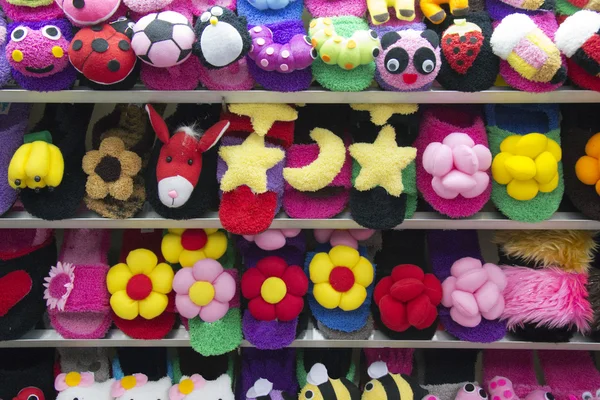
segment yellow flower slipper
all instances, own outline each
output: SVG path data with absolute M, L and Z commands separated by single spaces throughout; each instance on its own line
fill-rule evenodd
M 146 249 L 137 249 L 130 252 L 126 259 L 126 263 L 119 263 L 110 269 L 107 276 L 107 288 L 111 295 L 110 304 L 117 317 L 127 320 L 132 320 L 139 316 L 149 320 L 160 316 L 165 310 L 168 304 L 167 294 L 171 292 L 174 275 L 173 270 L 170 265 L 163 263 L 158 264 L 157 256 L 151 251 Z
M 217 260 L 225 254 L 227 247 L 227 237 L 225 233 L 216 229 L 169 229 L 167 234 L 163 238 L 161 245 L 162 254 L 166 261 L 173 264 L 178 263 L 183 267 L 192 267 L 197 261 L 208 258 Z
M 313 294 L 318 303 L 329 310 L 338 307 L 345 311 L 351 311 L 360 307 L 366 299 L 367 295 L 366 289 L 374 280 L 374 269 L 371 263 L 355 249 L 347 246 L 340 245 L 334 247 L 327 253 L 319 253 L 315 255 L 309 266 L 310 279 L 314 284 Z

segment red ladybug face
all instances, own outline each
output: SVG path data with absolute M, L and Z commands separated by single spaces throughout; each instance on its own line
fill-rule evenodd
M 72 65 L 88 79 L 96 83 L 108 85 L 123 81 L 133 71 L 136 61 L 136 56 L 131 47 L 131 41 L 128 36 L 118 31 L 109 23 L 81 29 L 75 36 L 71 42 L 68 54 Z

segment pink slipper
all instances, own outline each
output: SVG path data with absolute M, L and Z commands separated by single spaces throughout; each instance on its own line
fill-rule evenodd
M 65 236 L 57 265 L 51 268 L 49 277 L 46 278 L 44 298 L 47 304 L 49 317 L 52 325 L 65 339 L 94 339 L 104 337 L 111 324 L 109 294 L 106 288 L 106 278 L 109 268 L 107 261 L 107 257 L 110 245 L 110 231 L 104 230 L 79 229 L 65 231 Z
M 363 17 L 367 10 L 366 2 L 361 0 L 305 0 L 305 4 L 306 8 L 313 18 L 340 16 L 350 16 Z

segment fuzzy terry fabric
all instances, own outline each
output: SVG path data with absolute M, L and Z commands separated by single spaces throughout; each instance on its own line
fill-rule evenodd
M 288 348 L 277 350 L 260 350 L 253 348 L 243 348 L 241 354 L 241 382 L 238 386 L 238 393 L 245 394 L 253 386 L 257 379 L 263 378 L 268 380 L 273 383 L 273 389 L 282 391 L 288 393 L 298 393 L 298 383 L 295 376 L 296 350 L 292 348 Z
M 266 109 L 268 117 L 276 119 L 266 133 L 265 137 L 267 141 L 281 146 L 285 149 L 289 148 L 294 142 L 295 120 L 286 121 L 278 120 L 278 114 L 281 107 L 285 107 L 285 105 L 276 105 L 272 110 L 264 104 L 259 104 L 255 109 L 262 114 Z M 255 127 L 250 117 L 246 115 L 238 114 L 231 112 L 224 112 L 221 116 L 221 120 L 226 120 L 230 122 L 230 126 L 224 136 L 226 137 L 230 136 L 234 137 L 245 138 L 259 129 L 259 127 Z M 267 127 L 261 124 L 261 128 Z
M 54 388 L 54 354 L 55 350 L 52 348 L 17 348 L 13 349 L 0 349 L 0 396 L 4 399 L 15 399 L 20 390 L 30 386 L 34 386 L 42 390 L 46 399 L 54 399 L 56 395 Z
M 275 350 L 284 348 L 288 346 L 295 340 L 298 322 L 298 318 L 288 321 L 259 321 L 250 314 L 249 310 L 245 310 L 243 315 L 242 322 L 244 337 L 258 349 L 265 350 Z
M 245 16 L 249 26 L 257 25 L 270 24 L 281 22 L 301 21 L 304 4 L 304 0 L 295 0 L 289 1 L 288 5 L 281 9 L 272 9 L 260 10 L 256 8 L 247 0 L 238 0 L 237 5 L 237 11 L 240 16 Z
M 537 381 L 534 363 L 534 358 L 533 351 L 529 350 L 485 350 L 483 353 L 483 382 L 486 389 L 489 383 L 494 377 L 501 376 L 506 378 L 512 381 L 515 394 L 520 398 L 524 398 L 530 393 L 535 390 L 540 390 L 551 391 L 549 386 L 540 386 Z
M 305 5 L 307 10 L 313 18 L 343 16 L 348 16 L 363 17 L 367 10 L 366 1 L 349 0 L 305 0 Z
M 486 0 L 485 2 L 486 10 L 492 19 L 497 21 L 501 20 L 508 15 L 515 13 L 522 13 L 528 15 L 534 15 L 546 12 L 552 12 L 556 6 L 557 0 L 540 0 L 532 2 L 531 1 L 513 0 Z
M 250 61 L 245 58 L 241 58 L 240 60 L 223 68 L 217 69 L 210 69 L 199 63 L 198 71 L 200 75 L 200 80 L 201 84 L 210 90 L 232 91 L 241 90 L 249 90 L 253 88 L 255 82 L 250 73 L 249 68 Z
M 1 0 L 0 4 L 5 14 L 13 21 L 45 21 L 64 17 L 64 13 L 54 1 L 47 5 L 41 5 L 36 7 L 32 7 L 12 4 L 7 0 Z
M 94 373 L 95 382 L 106 382 L 111 376 L 111 363 L 109 357 L 109 349 L 105 348 L 58 348 L 60 364 L 60 372 L 67 373 L 73 371 L 88 371 Z
M 147 88 L 153 90 L 193 90 L 197 88 L 201 80 L 201 74 L 200 70 L 201 66 L 200 61 L 194 57 L 190 57 L 181 64 L 167 68 L 157 68 L 145 63 L 141 64 L 141 69 L 140 76 L 142 81 Z
M 590 325 L 591 327 L 591 334 L 592 338 L 596 341 L 600 338 L 600 271 L 594 268 L 590 272 L 588 278 L 588 287 L 587 285 L 589 295 L 588 299 L 590 303 L 592 309 L 594 313 L 593 315 L 593 319 Z
M 413 359 L 414 349 L 404 349 L 384 348 L 382 349 L 370 348 L 363 349 L 367 365 L 371 365 L 374 362 L 379 361 L 383 361 L 386 363 L 389 373 L 394 374 L 400 374 L 411 375 L 413 368 Z
M 537 352 L 543 370 L 545 382 L 552 388 L 552 393 L 557 400 L 568 400 L 574 396 L 582 399 L 585 392 L 593 392 L 600 388 L 600 373 L 597 369 L 591 353 L 584 351 L 564 351 L 542 350 Z
M 260 248 L 253 242 L 246 240 L 243 236 L 239 236 L 236 243 L 236 248 L 242 256 L 244 261 L 244 265 L 248 268 L 255 267 L 257 262 L 266 257 L 275 254 L 285 260 L 288 265 L 303 265 L 306 251 L 306 241 L 302 233 L 294 237 L 286 238 L 286 244 L 281 248 L 275 251 L 267 251 Z

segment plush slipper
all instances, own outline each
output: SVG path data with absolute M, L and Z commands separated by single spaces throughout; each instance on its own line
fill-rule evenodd
M 116 326 L 129 336 L 135 339 L 162 339 L 169 333 L 175 322 L 175 294 L 173 290 L 173 284 L 174 273 L 172 267 L 163 261 L 160 251 L 162 236 L 162 231 L 158 230 L 143 233 L 139 230 L 126 230 L 123 235 L 120 259 L 120 263 L 110 268 L 106 280 L 108 290 L 111 295 L 110 300 L 113 320 Z
M 475 366 L 477 361 L 478 351 L 467 349 L 424 349 L 423 353 L 425 365 L 424 374 L 425 389 L 440 399 L 447 400 L 463 400 L 470 397 L 477 396 L 484 400 L 487 396 L 485 391 L 475 380 Z
M 365 384 L 365 391 L 370 391 L 379 386 L 387 395 L 396 396 L 403 398 L 408 398 L 428 400 L 438 400 L 434 396 L 430 396 L 427 390 L 420 385 L 416 380 L 407 374 L 390 372 L 385 361 L 376 361 L 368 365 L 367 373 L 371 380 Z
M 390 373 L 397 374 L 411 375 L 413 368 L 413 361 L 414 349 L 390 348 L 364 348 L 363 351 L 367 365 L 371 365 L 375 362 L 380 361 L 384 361 Z
M 200 75 L 200 80 L 203 86 L 210 90 L 223 91 L 228 91 L 249 90 L 253 88 L 255 83 L 249 71 L 249 62 L 245 57 L 236 62 L 220 69 L 209 69 L 199 63 L 198 71 Z
M 558 105 L 486 105 L 486 114 L 488 137 L 491 152 L 494 158 L 492 164 L 492 175 L 493 179 L 492 200 L 497 208 L 510 219 L 525 222 L 538 222 L 550 218 L 558 208 L 564 192 L 564 185 L 559 121 L 560 113 Z
M 380 55 L 380 42 L 375 32 L 370 30 L 366 22 L 358 17 L 348 16 L 315 19 L 310 22 L 309 33 L 312 43 L 318 53 L 318 58 L 313 62 L 312 70 L 315 80 L 325 88 L 333 91 L 352 92 L 365 90 L 370 84 L 374 76 L 376 67 L 374 59 Z M 332 7 L 331 2 L 327 4 Z
M 447 18 L 447 14 L 445 10 L 441 5 L 447 5 L 451 15 L 458 17 L 463 17 L 467 15 L 469 11 L 469 0 L 420 0 L 419 3 L 420 9 L 427 20 L 434 24 L 440 24 Z
M 64 17 L 64 13 L 55 1 L 56 0 L 36 0 L 32 1 L 22 0 L 0 0 L 0 5 L 3 11 L 10 20 L 15 21 L 33 21 L 31 22 L 51 20 Z
M 106 275 L 109 269 L 107 257 L 110 246 L 110 231 L 104 230 L 95 230 L 82 229 L 78 230 L 66 230 L 58 263 L 50 271 L 50 275 L 46 278 L 44 298 L 47 304 L 51 324 L 65 339 L 95 339 L 104 337 L 111 324 L 109 294 L 106 288 Z
M 47 21 L 21 22 L 14 22 L 8 25 L 8 40 L 5 51 L 6 57 L 11 65 L 13 78 L 24 89 L 44 92 L 68 89 L 74 84 L 77 75 L 76 71 L 69 61 L 68 54 L 69 44 L 73 37 L 71 24 L 66 19 L 55 19 Z
M 556 11 L 558 15 L 568 16 L 572 15 L 581 10 L 588 10 L 597 12 L 600 11 L 600 3 L 595 0 L 556 0 Z
M 357 249 L 342 245 L 333 247 L 327 246 L 325 251 L 308 253 L 304 267 L 306 275 L 310 277 L 308 303 L 323 335 L 328 338 L 365 339 L 370 336 L 372 328 L 372 320 L 370 316 L 370 307 L 374 286 L 375 266 L 366 258 L 367 254 L 365 246 Z
M 99 2 L 87 2 L 75 4 L 71 1 L 65 0 L 55 0 L 57 5 L 61 8 L 65 15 L 74 26 L 82 27 L 91 26 L 96 26 L 108 21 L 114 21 L 121 17 L 126 15 L 128 11 L 125 5 L 121 3 L 121 0 L 110 0 Z
M 256 235 L 244 235 L 239 237 L 236 244 L 237 249 L 243 258 L 244 265 L 248 268 L 255 267 L 258 261 L 270 255 L 276 255 L 285 259 L 288 265 L 303 265 L 306 251 L 306 240 L 303 233 L 300 229 L 270 229 Z
M 598 397 L 598 390 L 600 387 L 600 373 L 596 367 L 591 353 L 584 351 L 566 351 L 540 350 L 538 355 L 544 376 L 544 380 L 552 389 L 552 393 L 557 400 L 590 399 Z
M 12 79 L 11 68 L 8 59 L 5 57 L 0 57 L 0 87 L 4 86 Z M 7 31 L 7 23 L 5 15 L 0 8 L 0 28 L 3 32 L 0 32 L 0 54 L 5 53 L 5 47 L 8 40 Z
M 441 68 L 435 80 L 446 89 L 467 92 L 475 92 L 488 89 L 494 85 L 499 72 L 499 58 L 493 53 L 490 41 L 493 31 L 492 23 L 488 14 L 483 11 L 478 12 L 472 12 L 463 17 L 448 17 L 443 23 L 438 25 L 429 23 L 427 27 L 440 34 L 441 50 Z
M 304 0 L 305 6 L 308 12 L 313 18 L 345 16 L 352 16 L 362 18 L 367 10 L 367 3 L 362 1 L 327 0 Z
M 226 132 L 226 136 L 245 138 L 256 132 L 259 136 L 264 136 L 267 142 L 276 144 L 286 149 L 290 147 L 294 142 L 295 125 L 298 118 L 298 113 L 292 106 L 284 104 L 229 104 L 228 111 L 221 114 L 221 119 L 230 121 L 230 129 Z
M 419 136 L 414 144 L 417 149 L 416 165 L 417 169 L 417 188 L 427 202 L 438 211 L 453 218 L 469 217 L 479 212 L 488 201 L 492 191 L 490 167 L 492 162 L 492 157 L 489 149 L 484 122 L 481 114 L 476 110 L 458 107 L 434 107 L 423 113 Z
M 278 390 L 290 394 L 297 394 L 299 388 L 295 373 L 296 363 L 296 350 L 292 348 L 266 351 L 253 348 L 243 348 L 241 354 L 241 378 L 238 385 L 239 391 L 243 395 L 247 394 L 248 390 L 254 386 L 258 379 L 264 378 L 271 382 L 274 390 Z
M 331 399 L 336 398 L 346 400 L 359 399 L 361 394 L 357 386 L 350 380 L 345 377 L 334 378 L 330 377 L 330 373 L 325 365 L 321 363 L 317 363 L 312 365 L 306 376 L 306 384 L 302 387 L 298 396 L 298 400 L 307 400 L 312 398 L 316 392 L 323 398 Z
M 553 12 L 556 6 L 556 3 L 562 0 L 486 0 L 486 8 L 491 18 L 496 21 L 500 21 L 507 16 L 514 13 L 520 13 L 528 15 L 534 15 L 546 12 Z
M 93 150 L 88 151 L 82 160 L 83 170 L 87 174 L 86 193 L 84 200 L 88 208 L 105 217 L 122 219 L 134 217 L 142 208 L 146 199 L 145 186 L 142 169 L 148 163 L 149 153 L 153 143 L 154 136 L 146 117 L 144 110 L 136 106 L 118 105 L 113 112 L 99 120 L 94 127 L 92 133 Z
M 111 394 L 111 389 L 114 382 L 114 378 L 104 382 L 95 382 L 94 374 L 91 372 L 84 372 L 72 371 L 68 373 L 61 373 L 57 375 L 54 384 L 54 388 L 57 393 L 56 400 L 68 400 L 76 398 L 110 399 L 114 398 Z
M 130 376 L 134 374 L 141 373 L 145 375 L 151 381 L 156 381 L 173 374 L 172 365 L 166 348 L 154 348 L 150 347 L 146 348 L 141 353 L 138 349 L 132 348 L 122 347 L 116 349 L 116 355 L 112 361 L 113 377 L 118 380 L 122 379 L 126 376 Z
M 323 364 L 327 368 L 328 374 L 332 379 L 339 379 L 344 378 L 352 382 L 356 379 L 357 372 L 351 349 L 337 348 L 315 349 L 306 348 L 297 350 L 296 365 L 296 375 L 299 386 L 302 387 L 307 384 L 307 376 L 313 365 L 318 363 Z
M 506 324 L 498 320 L 505 308 L 505 296 L 502 292 L 507 284 L 507 280 L 499 267 L 490 263 L 483 263 L 476 231 L 429 231 L 427 236 L 430 259 L 434 274 L 442 283 L 443 296 L 439 310 L 440 320 L 446 331 L 461 340 L 486 343 L 502 339 L 506 332 Z
M 351 130 L 354 142 L 349 148 L 350 154 L 354 160 L 353 164 L 352 179 L 353 187 L 350 192 L 350 210 L 353 219 L 362 226 L 374 229 L 391 229 L 402 223 L 405 218 L 410 218 L 415 212 L 417 203 L 415 158 L 417 152 L 415 148 L 402 137 L 402 130 L 396 131 L 390 119 L 397 112 L 385 105 L 375 105 L 375 107 L 362 107 L 358 108 L 369 111 L 375 124 L 385 126 L 367 130 L 367 134 L 360 134 Z M 403 114 L 410 114 L 410 112 L 399 112 Z M 414 106 L 412 112 L 417 111 Z
M 85 151 L 85 133 L 93 110 L 94 104 L 47 104 L 41 121 L 24 138 L 25 143 L 16 150 L 9 165 L 8 174 L 9 185 L 20 192 L 20 198 L 26 210 L 36 217 L 48 220 L 59 220 L 73 217 L 80 206 L 85 193 L 85 174 L 81 168 L 81 164 Z
M 161 244 L 161 252 L 166 261 L 172 265 L 175 269 L 191 267 L 198 261 L 207 258 L 217 260 L 222 264 L 229 266 L 233 266 L 234 261 L 228 252 L 228 239 L 225 231 L 214 229 L 176 229 L 172 228 L 165 232 Z
M 51 265 L 55 264 L 57 256 L 53 232 L 47 229 L 40 229 L 22 230 L 1 230 L 3 241 L 0 247 L 0 305 L 0 340 L 10 340 L 19 338 L 33 328 L 41 319 L 45 311 L 45 306 L 43 298 L 44 290 L 43 283 Z
M 84 372 L 88 371 L 94 373 L 95 382 L 106 382 L 111 376 L 111 364 L 109 356 L 109 349 L 105 348 L 56 348 L 59 354 L 60 368 L 61 372 L 67 373 L 73 371 Z
M 550 12 L 545 12 L 530 16 L 523 14 L 511 14 L 506 17 L 496 26 L 491 38 L 492 51 L 500 58 L 500 74 L 506 83 L 512 87 L 526 92 L 546 92 L 554 90 L 561 86 L 567 78 L 566 58 L 560 54 L 560 51 L 553 42 L 555 33 L 558 27 L 554 14 Z
M 218 203 L 216 173 L 216 149 L 208 150 L 206 141 L 216 141 L 226 124 L 218 122 L 219 105 L 190 105 L 180 104 L 173 115 L 164 123 L 159 115 L 150 108 L 151 122 L 159 138 L 155 143 L 148 165 L 145 177 L 147 198 L 155 211 L 163 217 L 171 219 L 188 219 L 201 217 L 208 210 L 216 207 Z M 192 134 L 199 131 L 205 131 L 204 139 L 198 140 Z M 168 132 L 175 132 L 172 136 Z
M 440 56 L 440 43 L 438 34 L 431 30 L 418 30 L 408 29 L 400 31 L 390 31 L 384 34 L 381 39 L 382 51 L 376 55 L 376 71 L 375 78 L 382 89 L 393 91 L 419 91 L 428 90 L 438 74 L 442 64 Z
M 168 397 L 169 390 L 172 386 L 172 382 L 171 378 L 167 376 L 155 381 L 149 381 L 148 377 L 142 373 L 134 373 L 134 374 L 126 376 L 119 380 L 117 380 L 112 384 L 110 396 L 117 400 L 129 400 L 129 399 L 141 396 L 148 396 L 157 397 L 161 399 Z
M 416 30 L 415 26 L 420 25 L 423 19 L 423 15 L 420 8 L 415 6 L 415 2 L 411 1 L 393 0 L 369 0 L 367 3 L 368 20 L 370 25 L 379 32 L 381 32 L 391 28 L 405 28 L 410 27 Z M 380 31 L 379 28 L 383 29 Z
M 56 398 L 56 393 L 54 390 L 54 349 L 50 348 L 43 348 L 39 349 L 29 348 L 17 348 L 13 349 L 0 349 L 0 396 L 5 399 L 16 399 L 21 400 L 38 398 L 39 400 Z
M 233 370 L 231 369 L 216 378 L 210 379 L 199 374 L 194 374 L 190 376 L 183 375 L 177 384 L 173 385 L 169 391 L 169 400 L 190 400 L 215 396 L 222 400 L 234 400 L 233 383 Z
M 285 21 L 255 26 L 249 30 L 253 45 L 248 55 L 248 67 L 253 78 L 256 82 L 268 90 L 284 92 L 294 92 L 308 89 L 312 81 L 311 65 L 317 54 L 308 38 L 302 20 L 295 21 Z
M 248 25 L 252 26 L 278 23 L 283 22 L 301 21 L 304 7 L 304 0 L 238 0 L 237 5 L 237 11 L 240 16 L 246 17 Z

